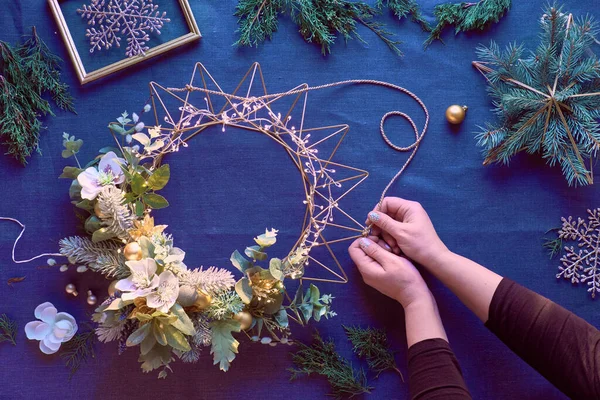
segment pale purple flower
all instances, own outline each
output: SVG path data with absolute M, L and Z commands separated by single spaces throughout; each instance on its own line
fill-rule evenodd
M 46 354 L 53 354 L 58 351 L 62 343 L 69 341 L 74 336 L 78 329 L 76 321 L 70 314 L 63 312 L 58 313 L 56 308 L 49 302 L 45 302 L 36 307 L 34 314 L 39 321 L 32 321 L 26 324 L 25 328 L 25 332 L 28 339 L 40 341 L 40 350 Z
M 124 301 L 134 300 L 136 298 L 148 296 L 159 284 L 159 278 L 156 274 L 157 267 L 154 259 L 150 258 L 147 258 L 139 261 L 127 261 L 126 264 L 129 268 L 131 272 L 130 276 L 117 282 L 114 288 L 122 293 L 121 298 Z
M 103 186 L 110 185 L 115 185 L 123 183 L 125 179 L 121 166 L 126 165 L 126 161 L 122 158 L 117 157 L 113 151 L 107 153 L 101 158 L 97 170 L 94 166 L 86 169 L 77 176 L 77 181 L 82 188 L 81 195 L 83 199 L 94 200 L 102 190 Z
M 158 288 L 147 296 L 146 301 L 148 307 L 154 308 L 164 313 L 168 313 L 170 308 L 175 304 L 179 294 L 179 279 L 170 271 L 165 271 L 160 274 Z

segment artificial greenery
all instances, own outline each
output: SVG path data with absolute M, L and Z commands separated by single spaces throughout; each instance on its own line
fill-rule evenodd
M 404 382 L 403 375 L 396 365 L 393 352 L 389 349 L 388 345 L 387 336 L 384 330 L 369 327 L 364 329 L 359 327 L 351 327 L 343 326 L 345 332 L 353 346 L 353 351 L 361 358 L 366 358 L 369 369 L 376 373 L 377 377 L 383 372 L 388 370 L 392 370 L 398 373 Z
M 95 354 L 94 345 L 97 340 L 95 332 L 92 328 L 85 331 L 78 333 L 70 340 L 63 345 L 60 354 L 64 361 L 66 366 L 70 371 L 70 379 L 76 373 L 80 366 L 91 358 L 95 358 Z
M 271 39 L 278 26 L 278 19 L 281 14 L 289 14 L 291 18 L 299 27 L 299 32 L 306 41 L 320 45 L 323 56 L 330 53 L 332 45 L 338 36 L 342 36 L 346 40 L 354 38 L 364 42 L 357 30 L 358 23 L 364 25 L 376 34 L 393 51 L 399 55 L 403 54 L 398 47 L 401 42 L 393 39 L 393 34 L 386 30 L 384 25 L 374 20 L 383 7 L 387 7 L 400 19 L 409 16 L 425 30 L 430 28 L 421 15 L 417 3 L 413 0 L 378 0 L 375 7 L 360 1 L 334 0 L 239 0 L 235 14 L 238 18 L 240 37 L 235 44 L 242 46 L 256 46 L 267 39 Z
M 16 346 L 16 342 L 17 324 L 16 322 L 8 318 L 6 314 L 0 314 L 0 343 L 7 342 L 11 343 Z
M 550 258 L 552 259 L 562 251 L 563 247 L 563 240 L 560 236 L 552 238 L 543 237 L 543 248 L 547 250 Z M 545 232 L 545 236 L 551 232 L 556 232 L 560 230 L 560 228 L 553 228 Z
M 48 114 L 54 115 L 48 102 L 41 97 L 47 92 L 59 108 L 74 112 L 73 99 L 68 91 L 68 86 L 60 81 L 60 59 L 51 52 L 33 27 L 31 36 L 22 44 L 14 47 L 7 43 L 0 41 L 0 136 L 7 147 L 7 153 L 26 165 L 27 159 L 34 151 L 40 151 L 38 146 L 40 132 L 42 128 L 41 117 Z
M 436 26 L 431 30 L 430 35 L 425 42 L 426 47 L 435 40 L 441 40 L 441 35 L 446 27 L 453 26 L 456 34 L 460 32 L 464 32 L 476 30 L 483 30 L 492 23 L 498 22 L 501 18 L 511 6 L 511 0 L 482 0 L 474 2 L 448 3 L 439 4 L 435 7 L 434 12 L 437 22 Z
M 305 375 L 317 374 L 326 377 L 331 387 L 331 396 L 337 399 L 359 395 L 365 393 L 370 393 L 372 387 L 368 386 L 367 379 L 364 370 L 361 369 L 357 370 L 353 368 L 349 361 L 340 356 L 336 351 L 333 341 L 324 341 L 317 331 L 314 333 L 312 345 L 308 346 L 300 342 L 296 342 L 300 349 L 293 354 L 293 361 L 297 368 L 290 368 L 291 376 L 291 381 Z
M 479 60 L 472 63 L 483 73 L 489 84 L 488 92 L 492 98 L 498 120 L 496 124 L 488 124 L 477 137 L 479 145 L 484 149 L 485 165 L 495 162 L 507 164 L 516 153 L 526 151 L 531 154 L 540 153 L 550 166 L 559 164 L 570 186 L 593 184 L 592 164 L 600 145 L 600 63 L 593 51 L 596 42 L 597 26 L 592 17 L 588 16 L 578 19 L 554 5 L 547 8 L 540 21 L 541 27 L 540 43 L 535 51 L 525 55 L 523 46 L 509 45 L 503 52 L 496 43 L 478 49 Z

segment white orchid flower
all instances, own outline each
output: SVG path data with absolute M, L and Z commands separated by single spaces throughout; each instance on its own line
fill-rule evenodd
M 157 267 L 154 259 L 150 258 L 148 258 L 138 261 L 128 261 L 125 263 L 129 268 L 131 272 L 130 276 L 117 282 L 114 288 L 122 292 L 121 299 L 124 301 L 129 301 L 139 297 L 146 297 L 154 289 L 159 285 L 159 278 L 156 274 Z
M 83 199 L 94 200 L 101 191 L 103 187 L 107 185 L 115 185 L 123 183 L 126 179 L 120 166 L 126 165 L 126 161 L 122 158 L 117 157 L 113 151 L 107 153 L 101 158 L 97 170 L 94 166 L 86 169 L 77 176 L 77 181 L 82 188 L 81 195 Z
M 159 277 L 159 284 L 155 291 L 149 294 L 146 299 L 146 303 L 148 307 L 154 308 L 164 313 L 168 313 L 170 308 L 175 304 L 179 294 L 179 279 L 170 271 L 163 271 Z
M 40 341 L 40 350 L 46 354 L 53 354 L 58 351 L 62 343 L 70 341 L 77 331 L 78 327 L 74 317 L 67 313 L 63 312 L 58 313 L 56 308 L 49 302 L 45 302 L 36 307 L 34 314 L 39 321 L 32 321 L 26 324 L 25 328 L 25 332 L 28 339 Z

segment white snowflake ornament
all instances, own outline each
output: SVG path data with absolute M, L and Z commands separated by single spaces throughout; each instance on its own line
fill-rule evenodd
M 90 5 L 83 5 L 83 9 L 77 9 L 77 13 L 87 20 L 92 27 L 86 30 L 86 36 L 90 41 L 90 53 L 102 49 L 109 50 L 113 45 L 120 48 L 122 35 L 127 37 L 126 57 L 132 57 L 144 54 L 149 48 L 145 43 L 150 40 L 149 32 L 155 32 L 160 35 L 160 30 L 170 19 L 166 17 L 166 13 L 158 11 L 159 6 L 153 3 L 153 0 L 92 0 Z
M 564 246 L 565 253 L 560 260 L 562 264 L 559 268 L 559 272 L 555 277 L 568 279 L 573 283 L 587 283 L 589 292 L 593 299 L 600 290 L 600 208 L 593 210 L 587 210 L 588 214 L 587 221 L 581 218 L 574 220 L 570 215 L 567 219 L 562 217 L 562 226 L 558 233 L 561 240 L 566 241 L 576 241 L 577 245 Z

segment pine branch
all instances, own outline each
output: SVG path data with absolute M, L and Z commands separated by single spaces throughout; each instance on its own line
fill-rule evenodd
M 91 358 L 95 358 L 94 346 L 96 341 L 96 335 L 94 330 L 91 329 L 84 332 L 78 333 L 69 341 L 64 344 L 62 348 L 61 354 L 66 366 L 70 371 L 69 381 L 84 362 L 86 362 Z
M 403 375 L 396 365 L 393 353 L 388 347 L 387 336 L 384 330 L 369 328 L 363 329 L 359 327 L 351 327 L 343 326 L 346 334 L 353 345 L 353 350 L 358 356 L 367 360 L 368 367 L 377 374 L 377 378 L 383 371 L 392 370 L 398 373 L 404 383 Z
M 16 322 L 8 318 L 6 314 L 0 314 L 0 343 L 5 342 L 9 342 L 16 346 L 16 336 L 18 327 Z
M 343 358 L 336 352 L 334 343 L 331 341 L 325 342 L 321 337 L 317 331 L 313 337 L 313 342 L 310 347 L 300 342 L 296 342 L 300 348 L 297 352 L 293 354 L 293 361 L 297 368 L 290 368 L 291 376 L 290 380 L 294 380 L 304 375 L 318 374 L 326 377 L 330 383 L 332 391 L 330 395 L 337 399 L 354 396 L 365 393 L 370 393 L 373 387 L 367 386 L 367 380 L 363 370 L 355 370 L 347 360 Z
M 68 258 L 72 264 L 84 264 L 93 270 L 99 272 L 109 278 L 120 279 L 129 275 L 131 270 L 126 266 L 124 256 L 118 252 L 119 245 L 111 241 L 104 241 L 95 243 L 87 238 L 76 236 L 60 239 L 59 246 L 59 252 Z
M 549 255 L 550 259 L 553 259 L 558 253 L 559 255 L 563 248 L 563 241 L 560 236 L 552 239 L 544 238 L 543 248 L 547 250 Z M 554 228 L 545 232 L 545 234 L 552 232 L 559 231 L 561 228 Z
M 131 211 L 124 202 L 125 201 L 123 192 L 118 188 L 112 185 L 110 185 L 103 188 L 102 192 L 98 196 L 98 201 L 102 223 L 107 228 L 107 233 L 112 234 L 120 239 L 130 239 L 128 231 L 133 228 L 133 217 Z
M 377 0 L 375 7 L 381 9 L 384 7 L 388 7 L 391 12 L 400 20 L 410 15 L 412 21 L 418 23 L 423 31 L 430 32 L 432 28 L 428 22 L 424 18 L 421 13 L 420 8 L 415 0 Z
M 429 46 L 434 40 L 441 40 L 441 35 L 444 29 L 449 26 L 454 26 L 455 34 L 475 30 L 482 30 L 491 24 L 499 21 L 511 5 L 511 0 L 481 0 L 477 2 L 446 3 L 437 5 L 434 11 L 437 21 L 436 25 L 425 42 L 425 47 Z

